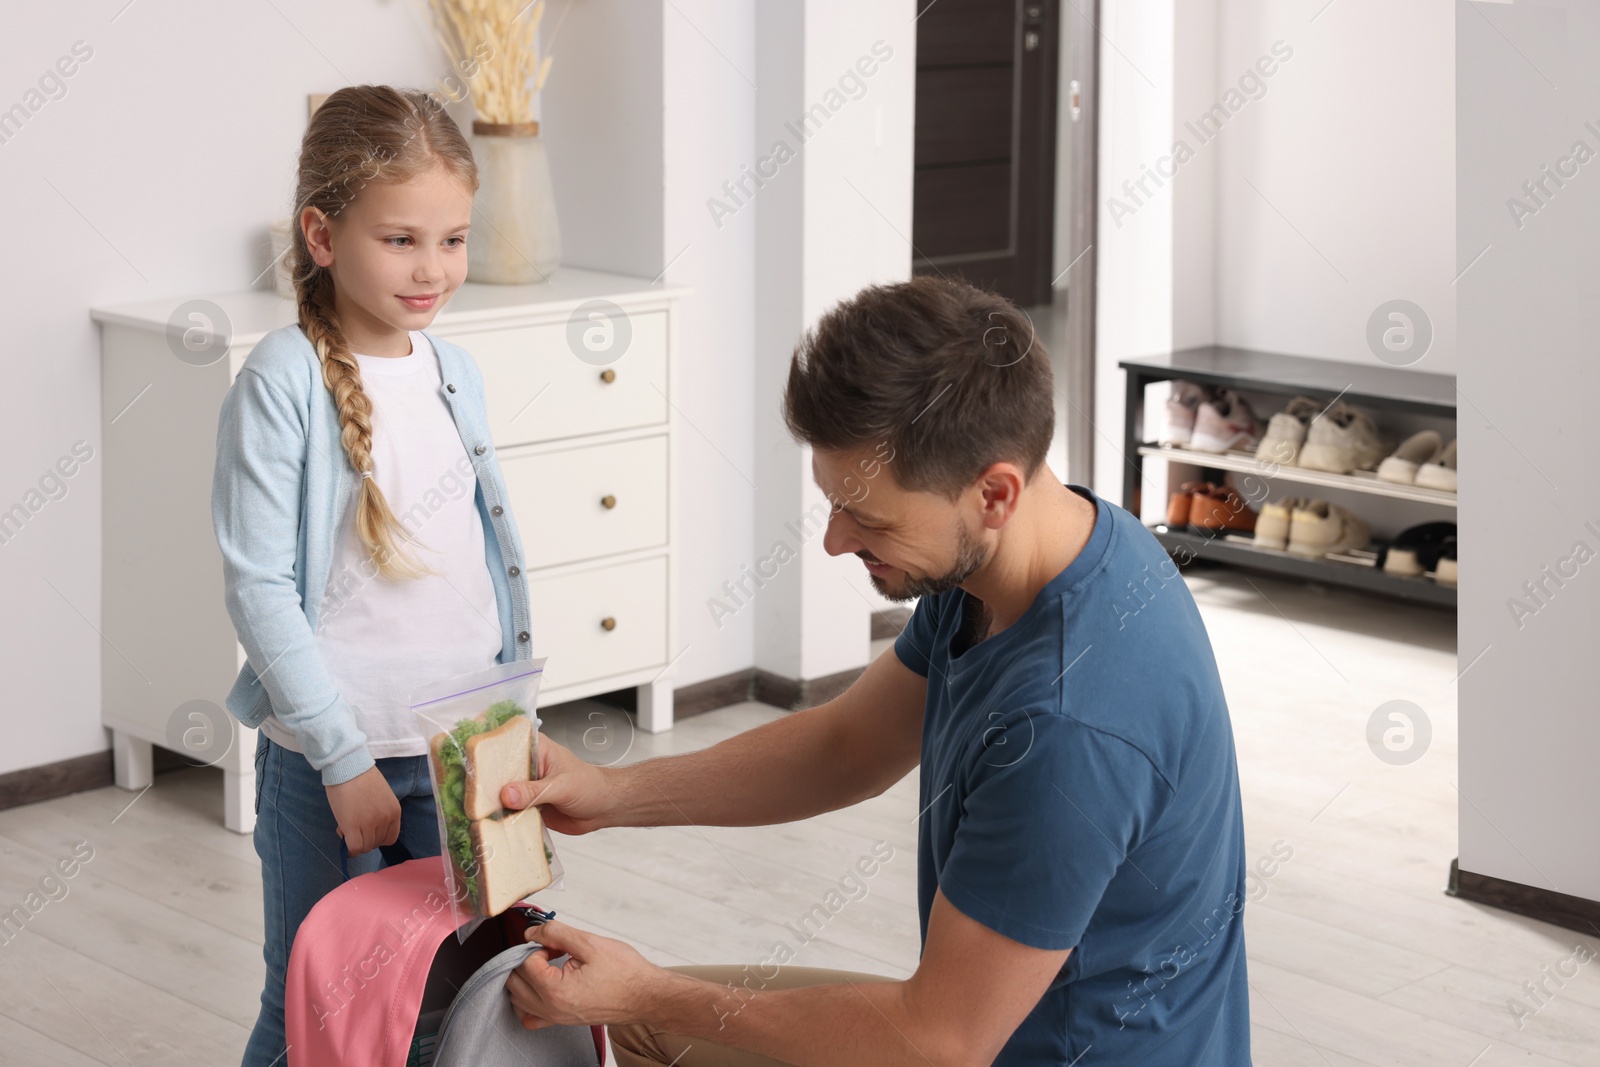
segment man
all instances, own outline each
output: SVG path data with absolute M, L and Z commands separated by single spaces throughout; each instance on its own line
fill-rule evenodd
M 553 923 L 538 932 L 543 946 L 507 983 L 523 1024 L 609 1023 L 620 1064 L 1037 1065 L 1231 1067 L 1250 1064 L 1242 919 L 1245 890 L 1241 810 L 1230 722 L 1210 643 L 1188 589 L 1158 543 L 1131 514 L 1055 477 L 1043 461 L 1054 431 L 1052 372 L 1025 316 L 1000 297 L 927 275 L 903 284 L 871 287 L 829 312 L 796 349 L 783 407 L 790 430 L 813 449 L 813 476 L 835 506 L 823 541 L 829 554 L 856 554 L 886 597 L 921 598 L 904 632 L 843 696 L 695 752 L 604 770 L 541 740 L 541 780 L 505 788 L 507 806 L 540 805 L 552 830 L 572 834 L 618 825 L 760 825 L 798 820 L 876 796 L 920 764 L 919 900 L 924 951 L 907 981 L 783 967 L 768 971 L 655 968 L 625 944 Z M 564 970 L 548 960 L 569 952 Z

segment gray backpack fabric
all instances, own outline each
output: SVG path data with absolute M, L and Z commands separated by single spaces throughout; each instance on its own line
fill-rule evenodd
M 506 949 L 489 960 L 464 983 L 443 1017 L 431 1067 L 598 1067 L 603 1062 L 596 1046 L 596 1032 L 587 1026 L 567 1026 L 531 1031 L 522 1028 L 504 988 L 509 974 L 540 946 L 529 942 Z

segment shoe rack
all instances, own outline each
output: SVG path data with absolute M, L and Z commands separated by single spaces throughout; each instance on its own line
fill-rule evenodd
M 1180 380 L 1280 396 L 1285 404 L 1297 394 L 1331 404 L 1336 398 L 1372 412 L 1381 420 L 1384 413 L 1455 420 L 1456 392 L 1454 376 L 1217 346 L 1202 346 L 1169 354 L 1121 361 L 1126 378 L 1122 507 L 1140 516 L 1140 496 L 1146 462 L 1180 463 L 1212 471 L 1255 476 L 1272 484 L 1272 499 L 1291 494 L 1308 495 L 1297 485 L 1407 501 L 1437 511 L 1437 519 L 1455 521 L 1457 493 L 1379 481 L 1371 471 L 1343 475 L 1261 462 L 1253 453 L 1235 452 L 1216 454 L 1155 442 L 1145 428 L 1145 395 L 1150 384 Z M 1394 576 L 1376 567 L 1332 558 L 1310 559 L 1254 546 L 1248 536 L 1206 535 L 1171 529 L 1160 523 L 1146 526 L 1170 552 L 1200 559 L 1353 588 L 1454 609 L 1457 589 L 1426 578 Z

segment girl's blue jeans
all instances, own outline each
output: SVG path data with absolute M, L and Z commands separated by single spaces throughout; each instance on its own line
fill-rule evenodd
M 440 853 L 435 807 L 426 756 L 382 758 L 375 761 L 401 805 L 401 827 L 396 844 L 343 860 L 337 828 L 319 772 L 313 769 L 302 754 L 287 750 L 261 734 L 256 749 L 256 822 L 253 841 L 262 865 L 266 978 L 259 1015 L 246 1047 L 242 1067 L 285 1067 L 285 977 L 293 939 L 302 920 L 323 896 L 350 877 L 411 859 Z

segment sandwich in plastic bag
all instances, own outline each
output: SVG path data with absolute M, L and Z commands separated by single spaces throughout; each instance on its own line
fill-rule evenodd
M 438 818 L 439 832 L 460 939 L 466 938 L 483 918 L 499 915 L 532 894 L 549 887 L 560 888 L 562 869 L 538 809 L 506 810 L 501 803 L 500 792 L 507 783 L 531 780 L 537 776 L 537 700 L 545 658 L 510 662 L 422 687 L 412 692 L 411 709 L 422 719 L 422 733 L 429 738 L 429 765 Z

